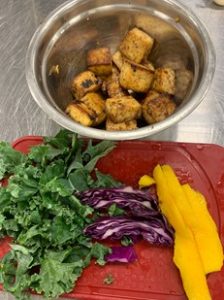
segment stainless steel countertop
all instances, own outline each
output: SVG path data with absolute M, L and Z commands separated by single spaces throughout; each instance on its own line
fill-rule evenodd
M 21 136 L 28 135 L 51 135 L 58 131 L 59 126 L 49 119 L 39 108 L 32 98 L 27 86 L 25 76 L 25 56 L 29 41 L 37 27 L 52 9 L 64 2 L 59 0 L 0 0 L 0 65 L 1 69 L 0 76 L 0 139 L 5 140 L 12 141 Z M 187 5 L 196 13 L 205 24 L 210 34 L 216 50 L 217 62 L 215 74 L 211 89 L 204 100 L 200 105 L 193 113 L 178 124 L 172 127 L 160 134 L 154 136 L 150 139 L 190 142 L 212 143 L 224 145 L 224 35 L 224 9 L 213 4 L 211 0 L 181 0 Z M 11 300 L 11 297 L 1 293 L 0 300 Z

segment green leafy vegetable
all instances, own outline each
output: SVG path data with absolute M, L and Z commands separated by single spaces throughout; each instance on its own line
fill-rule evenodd
M 112 274 L 107 274 L 107 275 L 104 279 L 104 284 L 110 285 L 111 284 L 114 282 L 114 278 Z
M 113 142 L 109 141 L 102 141 L 102 142 L 95 145 L 92 145 L 92 141 L 90 140 L 86 149 L 83 153 L 82 156 L 83 162 L 85 165 L 85 169 L 90 172 L 93 171 L 96 164 L 99 159 L 107 154 L 112 150 L 114 149 L 115 145 Z
M 96 187 L 100 188 L 117 187 L 121 186 L 121 183 L 113 178 L 112 176 L 108 174 L 104 174 L 100 172 L 100 171 L 96 169 L 95 172 L 97 180 L 96 179 L 96 183 L 95 181 Z
M 88 189 L 94 185 L 94 181 L 91 176 L 89 172 L 85 169 L 84 168 L 80 168 L 71 173 L 70 174 L 68 178 L 70 184 L 75 191 L 83 191 L 87 189 Z
M 124 215 L 125 213 L 125 211 L 124 210 L 120 208 L 119 208 L 115 203 L 111 205 L 108 209 L 108 214 L 111 216 L 117 216 Z
M 93 221 L 97 212 L 88 206 L 81 203 L 78 198 L 74 196 L 74 192 L 93 187 L 118 186 L 119 182 L 95 169 L 97 161 L 111 151 L 115 145 L 111 142 L 104 141 L 95 145 L 90 141 L 85 148 L 83 141 L 78 139 L 77 135 L 63 129 L 54 137 L 46 137 L 43 144 L 31 148 L 30 153 L 26 155 L 12 149 L 10 145 L 4 142 L 0 142 L 0 179 L 9 175 L 7 187 L 0 187 L 0 237 L 11 236 L 14 240 L 11 249 L 1 260 L 0 279 L 5 290 L 10 292 L 19 300 L 28 299 L 30 289 L 38 293 L 42 293 L 48 299 L 56 298 L 60 295 L 73 289 L 74 284 L 81 275 L 84 268 L 89 265 L 92 258 L 101 266 L 105 264 L 104 256 L 110 252 L 110 248 L 94 242 L 82 233 L 84 228 Z M 111 207 L 111 213 L 118 213 L 117 207 Z
M 14 150 L 9 143 L 5 142 L 0 142 L 0 180 L 7 174 L 12 174 L 17 166 L 22 164 L 25 160 L 25 155 L 19 152 Z
M 54 298 L 63 293 L 71 291 L 74 286 L 74 284 L 80 276 L 84 266 L 82 258 L 81 260 L 69 263 L 65 263 L 55 259 L 50 258 L 46 255 L 44 259 L 41 262 L 40 272 L 39 277 L 39 285 L 38 292 L 42 292 L 48 298 Z
M 133 244 L 133 242 L 131 238 L 127 236 L 124 236 L 121 241 L 121 245 L 124 246 L 128 246 Z

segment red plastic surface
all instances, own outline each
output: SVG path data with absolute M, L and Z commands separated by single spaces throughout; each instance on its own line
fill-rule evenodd
M 175 170 L 182 183 L 188 182 L 196 189 L 203 193 L 207 200 L 209 209 L 217 225 L 224 246 L 224 150 L 221 146 L 202 144 L 188 144 L 167 142 L 135 141 L 119 142 L 116 149 L 98 163 L 98 168 L 103 172 L 112 174 L 116 178 L 126 183 L 136 187 L 139 177 L 144 174 L 151 173 L 156 164 L 170 164 Z M 172 261 L 173 249 L 152 246 L 144 242 L 140 242 L 135 247 L 138 257 L 136 262 L 129 264 L 108 264 L 104 267 L 100 267 L 92 263 L 84 272 L 82 276 L 79 280 L 73 292 L 64 296 L 70 298 L 92 300 L 180 300 L 187 299 L 184 293 L 180 277 L 178 271 Z M 213 273 L 208 276 L 208 283 L 213 300 L 220 300 L 224 299 L 224 267 L 221 272 Z M 28 137 L 30 136 L 19 139 L 13 143 L 14 148 L 23 152 L 27 153 L 31 146 L 41 143 L 41 137 Z M 7 240 L 0 242 L 0 256 L 3 256 L 9 249 Z M 111 285 L 106 285 L 103 283 L 104 279 L 108 274 L 112 274 L 115 282 Z

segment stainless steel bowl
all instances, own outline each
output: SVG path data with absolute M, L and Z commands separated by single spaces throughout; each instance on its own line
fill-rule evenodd
M 203 99 L 210 86 L 213 77 L 215 66 L 215 52 L 208 34 L 204 26 L 191 10 L 174 0 L 75 0 L 66 2 L 51 13 L 35 32 L 28 49 L 26 63 L 26 75 L 28 84 L 33 97 L 39 106 L 47 113 L 49 117 L 62 126 L 81 135 L 99 139 L 122 140 L 143 138 L 159 132 L 176 123 L 191 113 Z M 173 53 L 175 57 L 181 56 L 182 61 L 194 74 L 194 79 L 187 95 L 174 114 L 161 122 L 131 131 L 109 132 L 105 130 L 85 127 L 71 120 L 64 112 L 66 106 L 71 100 L 70 83 L 73 76 L 85 68 L 86 53 L 88 49 L 102 45 L 115 50 L 121 40 L 128 29 L 135 26 L 139 27 L 150 33 L 158 42 L 159 47 L 153 55 L 155 64 L 160 61 L 161 56 L 166 55 L 166 51 Z M 52 72 L 52 66 L 58 65 L 60 72 Z

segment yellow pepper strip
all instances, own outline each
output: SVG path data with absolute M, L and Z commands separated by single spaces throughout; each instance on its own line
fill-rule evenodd
M 139 179 L 138 184 L 140 188 L 148 187 L 154 184 L 155 184 L 155 180 L 151 177 L 148 175 L 144 175 Z
M 196 194 L 192 193 L 187 187 L 183 188 L 179 182 L 172 168 L 167 165 L 162 166 L 162 170 L 166 178 L 170 193 L 186 224 L 192 232 L 200 255 L 201 257 L 205 274 L 216 271 L 220 270 L 222 266 L 223 258 L 223 254 L 220 240 L 219 239 L 214 221 L 211 222 L 211 217 L 208 212 L 207 207 L 199 205 L 200 201 L 196 198 Z M 202 219 L 202 207 L 204 214 L 204 219 Z M 217 259 L 213 256 L 217 255 Z M 194 210 L 192 206 L 192 205 L 194 205 Z M 206 209 L 207 213 L 204 213 Z
M 174 257 L 173 259 L 180 272 L 184 288 L 189 300 L 211 300 L 209 290 L 207 284 L 202 262 L 196 244 L 192 231 L 188 227 L 185 222 L 183 217 L 180 212 L 170 192 L 169 187 L 167 183 L 167 179 L 161 167 L 162 166 L 157 165 L 153 172 L 153 176 L 156 182 L 157 186 L 157 191 L 161 210 L 175 230 L 174 253 Z
M 200 250 L 200 254 L 204 264 L 205 272 L 208 273 L 221 270 L 223 263 L 223 251 L 221 242 L 218 234 L 216 225 L 214 221 L 208 211 L 205 199 L 202 194 L 193 190 L 188 184 L 182 186 L 183 190 L 184 191 L 188 201 L 192 208 L 193 212 L 197 217 L 197 226 L 193 229 L 198 233 L 195 237 L 198 244 Z

